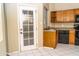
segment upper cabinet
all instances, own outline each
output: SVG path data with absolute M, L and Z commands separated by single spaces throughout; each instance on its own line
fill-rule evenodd
M 51 21 L 52 23 L 56 21 L 56 12 L 51 12 Z
M 63 22 L 63 12 L 61 11 L 57 11 L 56 14 L 56 21 L 54 22 Z
M 62 15 L 63 19 L 63 22 L 74 22 L 75 21 L 74 16 L 74 10 L 65 10 L 67 11 L 63 11 L 63 17 Z
M 79 9 L 75 9 L 74 12 L 75 10 L 75 15 L 79 15 Z
M 67 18 L 67 21 L 74 22 L 75 21 L 74 16 L 74 10 L 68 10 L 66 11 L 67 15 L 66 14 Z
M 56 11 L 54 16 L 56 17 L 52 18 L 53 17 L 53 13 L 55 12 L 51 12 L 51 21 L 56 22 L 74 22 L 75 20 L 74 14 L 75 16 L 74 11 L 75 10 L 66 10 L 64 11 Z
M 51 13 L 51 21 L 52 23 L 57 22 L 64 22 L 68 23 L 72 22 L 72 24 L 75 20 L 75 15 L 79 15 L 79 8 L 78 10 L 79 6 L 79 3 L 50 3 L 49 6 L 49 10 Z M 53 16 L 54 14 L 54 18 Z

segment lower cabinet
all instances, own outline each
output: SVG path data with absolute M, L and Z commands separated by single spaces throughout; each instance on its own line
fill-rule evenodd
M 75 30 L 74 29 L 72 30 L 64 30 L 52 31 L 44 31 L 43 36 L 43 46 L 48 47 L 56 48 L 58 42 L 59 43 L 68 44 L 75 45 Z
M 74 45 L 75 43 L 75 30 L 70 30 L 69 33 L 69 44 L 70 44 Z
M 44 34 L 43 39 L 43 46 L 49 47 L 56 48 L 57 42 L 56 35 L 56 31 L 52 32 L 53 31 L 44 31 L 44 32 L 43 36 Z

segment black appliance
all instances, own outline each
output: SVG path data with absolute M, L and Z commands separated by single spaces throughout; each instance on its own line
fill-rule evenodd
M 79 23 L 79 15 L 75 15 L 75 22 L 78 23 Z
M 58 43 L 62 43 L 67 44 L 69 43 L 69 31 L 67 30 L 58 30 Z
M 76 31 L 75 38 L 76 36 L 75 41 L 75 45 L 79 45 L 79 31 Z
M 77 32 L 79 29 L 79 24 L 74 24 L 74 27 Z
M 75 45 L 79 45 L 79 24 L 75 24 Z

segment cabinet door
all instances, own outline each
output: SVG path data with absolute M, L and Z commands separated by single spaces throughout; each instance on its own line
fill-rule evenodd
M 56 22 L 63 22 L 63 12 L 61 11 L 57 11 L 56 15 L 57 17 Z
M 56 48 L 57 44 L 56 33 L 57 32 L 44 32 L 43 45 L 44 46 L 49 47 Z
M 74 12 L 75 10 L 75 15 L 79 15 L 79 9 L 75 9 Z
M 51 40 L 49 32 L 44 32 L 43 37 L 43 46 L 50 47 L 50 38 Z
M 57 32 L 51 32 L 50 35 L 51 39 L 50 37 L 50 45 L 51 47 L 56 48 L 57 44 L 56 33 Z
M 62 15 L 63 19 L 63 22 L 68 22 L 69 20 L 68 15 L 68 11 L 63 11 L 63 17 Z
M 63 11 L 63 22 L 74 22 L 75 21 L 74 16 L 74 10 L 65 10 L 67 11 Z
M 75 30 L 70 30 L 69 33 L 69 44 L 70 44 L 74 45 L 75 43 Z
M 70 22 L 74 22 L 75 20 L 74 14 L 74 10 L 68 10 L 67 13 L 67 21 Z
M 51 17 L 56 17 L 56 12 L 51 12 Z
M 57 18 L 56 21 L 59 22 L 74 22 L 75 20 L 74 14 L 74 10 L 68 10 L 64 11 L 58 11 L 56 14 Z M 75 11 L 78 12 L 79 12 L 79 11 Z
M 51 23 L 55 22 L 56 20 L 56 12 L 51 12 Z

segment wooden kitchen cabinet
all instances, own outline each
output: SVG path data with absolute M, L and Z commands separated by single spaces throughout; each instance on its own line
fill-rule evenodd
M 75 9 L 74 12 L 75 10 L 75 15 L 79 15 L 79 9 Z
M 75 13 L 74 15 L 74 10 L 68 10 L 67 9 L 66 14 L 67 19 L 64 19 L 64 21 L 69 22 L 74 22 L 75 20 L 75 15 L 74 17 Z M 64 15 L 64 17 L 65 17 L 65 16 Z
M 70 44 L 74 45 L 75 43 L 75 30 L 70 30 L 69 33 L 69 44 Z
M 66 10 L 64 11 L 57 11 L 56 14 L 56 22 L 65 22 L 63 23 L 70 22 L 74 22 L 75 20 L 74 14 L 74 10 Z
M 43 40 L 43 46 L 49 47 L 56 48 L 57 42 L 56 36 L 56 32 L 48 31 L 44 31 Z
M 55 12 L 51 12 L 51 23 L 54 23 L 56 20 L 56 12 L 54 11 Z
M 56 22 L 63 22 L 63 12 L 61 11 L 57 11 L 56 14 Z

